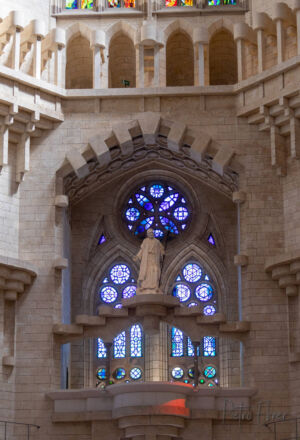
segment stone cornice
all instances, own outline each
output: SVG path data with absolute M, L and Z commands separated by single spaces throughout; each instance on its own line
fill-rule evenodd
M 17 299 L 18 294 L 23 292 L 26 286 L 32 284 L 33 280 L 37 275 L 37 270 L 34 266 L 27 262 L 7 257 L 0 256 L 0 288 L 4 293 L 4 297 L 8 300 L 13 301 Z

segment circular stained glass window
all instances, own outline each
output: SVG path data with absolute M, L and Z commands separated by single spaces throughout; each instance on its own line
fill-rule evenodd
M 175 380 L 179 380 L 184 376 L 184 372 L 182 368 L 180 367 L 176 367 L 172 369 L 172 373 L 171 374 L 172 376 Z
M 124 368 L 118 368 L 114 371 L 113 375 L 116 380 L 121 380 L 126 376 L 126 372 Z
M 161 239 L 167 235 L 168 238 L 173 238 L 180 234 L 181 231 L 185 230 L 190 221 L 191 213 L 188 201 L 177 188 L 164 182 L 153 182 L 138 188 L 131 195 L 127 202 L 124 210 L 123 217 L 129 230 L 135 235 L 141 238 L 145 237 L 147 229 L 151 227 L 154 231 L 155 237 Z
M 130 276 L 130 271 L 129 267 L 124 264 L 118 264 L 113 267 L 110 272 L 110 276 L 114 284 L 123 284 L 127 282 L 129 280 Z
M 204 307 L 203 311 L 204 315 L 209 316 L 211 316 L 215 314 L 216 312 L 216 310 L 214 306 L 212 305 L 208 305 Z
M 103 302 L 107 303 L 111 303 L 115 301 L 116 300 L 118 296 L 118 292 L 117 291 L 114 287 L 110 286 L 104 286 L 100 291 L 100 295 Z
M 206 378 L 211 379 L 215 377 L 216 375 L 216 370 L 213 366 L 210 366 L 206 367 L 204 371 L 204 375 Z
M 194 377 L 194 370 L 195 372 L 194 368 L 189 368 L 188 371 L 188 376 L 193 379 Z
M 212 298 L 213 294 L 213 290 L 211 286 L 209 284 L 205 283 L 201 283 L 195 290 L 195 294 L 198 299 L 205 302 L 210 300 Z
M 130 375 L 131 379 L 135 380 L 139 380 L 142 376 L 142 370 L 139 368 L 135 367 L 130 370 Z
M 130 298 L 136 294 L 136 289 L 135 280 L 132 275 L 130 267 L 126 264 L 122 263 L 117 263 L 111 267 L 106 275 L 103 279 L 99 290 L 99 294 L 101 302 L 108 304 L 114 305 L 115 308 L 121 308 L 122 306 L 121 302 L 122 298 Z
M 176 284 L 173 290 L 173 296 L 178 297 L 181 302 L 185 302 L 186 301 L 190 298 L 191 292 L 188 286 L 187 286 L 183 284 L 179 283 L 177 284 Z
M 97 373 L 96 374 L 99 380 L 105 380 L 106 378 L 106 369 L 102 367 L 101 367 L 97 369 Z
M 136 286 L 132 285 L 125 287 L 122 293 L 122 297 L 125 299 L 131 298 L 132 297 L 136 295 Z
M 186 265 L 183 270 L 183 275 L 186 281 L 193 283 L 194 283 L 200 280 L 202 274 L 202 270 L 201 269 L 197 264 L 193 263 L 190 263 Z

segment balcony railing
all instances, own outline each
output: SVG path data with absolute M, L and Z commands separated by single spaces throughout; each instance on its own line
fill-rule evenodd
M 16 438 L 16 437 L 20 440 L 34 440 L 34 433 L 41 427 L 37 425 L 17 422 L 0 421 L 0 439 L 7 440 L 12 440 Z

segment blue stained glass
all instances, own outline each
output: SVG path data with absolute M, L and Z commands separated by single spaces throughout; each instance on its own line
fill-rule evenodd
M 171 346 L 172 344 L 171 352 L 171 356 L 174 357 L 180 357 L 184 355 L 183 340 L 183 332 L 178 329 L 174 327 L 172 327 L 171 334 Z
M 105 303 L 110 303 L 114 302 L 117 298 L 118 294 L 117 290 L 113 287 L 109 286 L 105 286 L 100 290 L 100 294 L 102 301 L 107 302 Z
M 125 287 L 122 293 L 122 297 L 125 299 L 130 298 L 136 295 L 136 286 L 134 286 L 130 285 L 130 286 Z
M 124 368 L 118 368 L 114 371 L 113 376 L 114 376 L 116 380 L 121 380 L 126 376 L 126 372 Z
M 215 337 L 207 336 L 203 338 L 203 355 L 206 357 L 215 357 L 216 355 L 216 339 Z
M 161 217 L 160 215 L 160 220 L 162 224 L 165 228 L 166 229 L 175 234 L 178 234 L 178 230 L 175 224 L 169 219 L 165 217 Z
M 98 244 L 99 245 L 100 245 L 106 242 L 107 241 L 105 236 L 106 235 L 102 234 L 99 239 Z
M 143 226 L 144 226 L 146 230 L 150 228 L 154 220 L 154 217 L 149 217 L 145 219 L 141 222 L 142 227 Z
M 182 221 L 184 221 L 189 215 L 187 208 L 180 206 L 181 207 L 177 207 L 174 211 L 174 216 L 177 220 Z
M 186 280 L 186 281 L 194 283 L 200 280 L 202 274 L 202 270 L 201 269 L 197 264 L 193 263 L 190 263 L 186 265 L 183 270 L 183 275 Z
M 130 334 L 130 351 L 131 357 L 142 357 L 142 330 L 140 325 L 136 324 L 131 327 Z
M 176 281 L 180 281 L 181 279 L 180 275 L 178 275 L 176 279 Z
M 210 383 L 209 382 L 208 387 L 214 387 L 216 385 L 214 383 Z
M 210 300 L 212 298 L 213 294 L 213 290 L 211 286 L 209 284 L 205 283 L 201 283 L 195 290 L 195 294 L 198 299 L 205 302 Z
M 204 279 L 207 281 L 211 280 L 209 279 L 211 278 L 207 275 L 206 274 Z
M 124 211 L 123 216 L 126 222 L 128 228 L 136 236 L 144 239 L 147 229 L 153 228 L 155 238 L 161 239 L 167 235 L 167 238 L 173 238 L 187 227 L 187 222 L 190 218 L 190 214 L 188 206 L 184 197 L 176 190 L 164 183 L 155 182 L 137 189 L 130 198 Z
M 155 198 L 160 198 L 164 194 L 164 190 L 162 186 L 162 185 L 157 184 L 150 186 L 150 194 Z
M 153 206 L 152 204 L 147 197 L 143 196 L 145 195 L 136 194 L 136 198 L 139 204 L 147 210 L 152 211 L 153 211 Z
M 140 379 L 142 376 L 142 372 L 140 368 L 135 367 L 130 370 L 130 375 L 131 379 L 136 380 Z
M 121 309 L 122 308 L 122 304 L 119 303 L 115 305 L 114 308 L 117 309 Z
M 192 380 L 194 377 L 194 368 L 189 368 L 188 371 L 188 375 Z
M 102 367 L 101 367 L 97 369 L 97 374 L 96 372 L 98 379 L 103 380 L 107 379 L 106 378 L 106 369 Z
M 194 348 L 191 340 L 188 336 L 187 342 L 188 340 L 187 345 L 187 356 L 192 357 L 194 356 Z
M 103 283 L 108 283 L 108 278 L 106 277 L 103 281 Z
M 212 234 L 210 234 L 208 238 L 208 241 L 211 245 L 216 246 L 215 240 Z
M 194 302 L 192 302 L 188 304 L 188 307 L 193 307 L 198 306 L 198 303 Z
M 66 9 L 77 9 L 77 0 L 66 0 Z
M 97 341 L 97 357 L 100 358 L 106 358 L 107 356 L 107 351 L 104 343 L 102 339 L 100 338 L 98 338 Z
M 162 231 L 158 229 L 156 229 L 152 232 L 154 232 L 154 236 L 157 238 L 163 237 L 163 235 L 164 235 Z
M 165 198 L 163 202 L 161 204 L 159 210 L 160 212 L 168 209 L 173 206 L 176 202 L 179 196 L 179 194 L 178 193 L 174 193 Z
M 216 312 L 216 310 L 214 306 L 213 305 L 209 305 L 205 307 L 204 308 L 203 313 L 205 314 L 203 315 L 211 316 L 215 314 Z
M 175 380 L 179 380 L 184 376 L 184 372 L 182 368 L 180 367 L 176 367 L 172 369 L 172 373 L 171 374 L 172 376 Z
M 215 377 L 216 375 L 216 369 L 214 367 L 210 366 L 209 366 L 205 368 L 204 372 L 204 376 L 209 379 L 211 379 Z
M 117 264 L 112 268 L 110 272 L 110 276 L 112 280 L 115 284 L 123 284 L 128 281 L 128 280 L 130 277 L 130 271 L 129 267 L 124 264 Z
M 124 358 L 126 355 L 126 338 L 125 331 L 121 332 L 115 339 L 114 337 L 113 348 L 114 358 Z
M 182 302 L 186 301 L 190 298 L 191 292 L 189 288 L 189 287 L 184 284 L 176 284 L 173 290 L 173 296 L 177 297 Z
M 130 221 L 135 221 L 139 218 L 140 214 L 140 213 L 137 208 L 132 207 L 132 208 L 127 209 L 126 214 L 125 212 L 126 218 Z
M 217 6 L 221 4 L 221 0 L 208 0 L 208 5 L 211 6 Z

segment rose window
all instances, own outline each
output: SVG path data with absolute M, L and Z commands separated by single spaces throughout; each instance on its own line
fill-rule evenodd
M 128 228 L 133 234 L 143 239 L 148 228 L 153 228 L 155 237 L 160 239 L 164 237 L 173 238 L 179 235 L 182 231 L 186 229 L 190 221 L 191 215 L 191 209 L 187 200 L 175 186 L 160 182 L 156 182 L 145 185 L 139 188 L 132 194 L 127 202 L 123 215 Z

